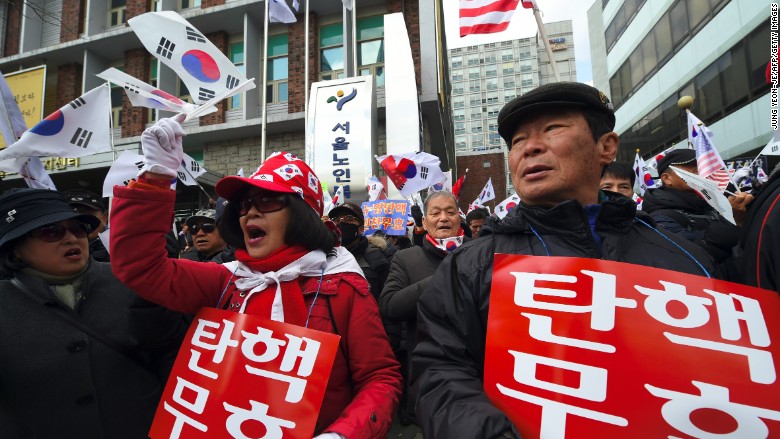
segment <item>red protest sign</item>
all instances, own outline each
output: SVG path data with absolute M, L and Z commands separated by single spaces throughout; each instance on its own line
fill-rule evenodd
M 780 302 L 776 292 L 660 269 L 595 259 L 495 255 L 485 356 L 484 388 L 491 401 L 510 418 L 523 436 L 550 439 L 586 437 L 731 437 L 738 438 L 780 436 L 780 385 L 777 378 Z
M 276 322 L 249 315 L 203 307 L 193 322 L 181 347 L 156 413 L 150 433 L 150 438 L 248 438 L 252 437 L 308 439 L 312 437 L 332 366 L 338 346 L 339 336 L 284 323 Z

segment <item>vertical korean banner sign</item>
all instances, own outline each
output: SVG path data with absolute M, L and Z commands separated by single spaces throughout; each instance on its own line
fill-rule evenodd
M 409 209 L 409 202 L 405 200 L 380 200 L 371 202 L 364 202 L 361 206 L 364 216 L 364 236 L 371 235 L 377 231 L 381 231 L 388 235 L 400 236 L 405 235 L 407 231 L 406 226 Z
M 339 336 L 248 315 L 203 307 L 193 322 L 181 347 L 156 413 L 150 433 L 152 439 L 235 438 L 260 437 L 270 439 L 311 439 L 338 346 Z
M 43 119 L 46 72 L 46 65 L 38 67 L 3 74 L 17 102 L 27 127 L 33 127 Z M 0 135 L 0 149 L 6 146 L 4 139 Z
M 312 83 L 308 109 L 305 160 L 313 169 L 319 178 L 333 191 L 342 185 L 345 201 L 359 204 L 368 199 L 367 189 L 364 183 L 366 174 L 376 175 L 378 165 L 375 160 L 377 139 L 376 104 L 374 81 L 373 76 L 363 76 L 346 79 Z
M 490 400 L 510 418 L 523 436 L 549 439 L 633 437 L 755 438 L 780 437 L 780 385 L 777 378 L 780 302 L 776 292 L 671 271 L 623 263 L 580 258 L 495 255 L 485 357 L 485 390 Z

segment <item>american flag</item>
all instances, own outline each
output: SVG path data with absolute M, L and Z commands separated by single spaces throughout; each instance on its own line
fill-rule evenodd
M 487 34 L 500 32 L 506 30 L 519 3 L 519 0 L 460 0 L 459 18 L 460 36 L 463 37 L 472 34 Z
M 721 190 L 725 190 L 730 181 L 730 176 L 724 162 L 716 149 L 712 143 L 710 138 L 711 134 L 704 124 L 692 113 L 688 110 L 689 140 L 696 152 L 698 175 L 716 182 Z

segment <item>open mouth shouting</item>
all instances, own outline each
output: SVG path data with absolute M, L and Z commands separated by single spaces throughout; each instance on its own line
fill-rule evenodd
M 68 260 L 75 261 L 80 261 L 82 256 L 82 252 L 80 248 L 71 248 L 64 253 L 64 257 Z
M 261 242 L 267 236 L 267 232 L 260 227 L 256 225 L 249 225 L 249 223 L 246 227 L 246 234 L 248 239 L 247 243 L 250 245 L 257 244 Z

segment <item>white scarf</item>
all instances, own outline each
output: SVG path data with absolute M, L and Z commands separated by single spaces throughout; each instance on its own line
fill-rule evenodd
M 243 314 L 252 294 L 265 290 L 268 286 L 276 284 L 276 290 L 271 313 L 271 320 L 275 321 L 284 322 L 284 313 L 280 283 L 296 279 L 301 276 L 310 277 L 328 274 L 346 273 L 350 272 L 358 274 L 365 278 L 364 274 L 354 257 L 343 247 L 335 247 L 336 255 L 327 259 L 325 253 L 320 250 L 314 250 L 277 271 L 264 273 L 253 270 L 241 262 L 235 261 L 222 264 L 233 273 L 236 278 L 236 287 L 242 291 L 249 291 L 238 312 Z

